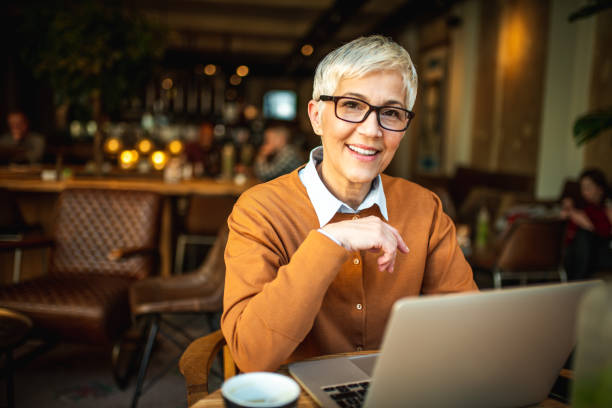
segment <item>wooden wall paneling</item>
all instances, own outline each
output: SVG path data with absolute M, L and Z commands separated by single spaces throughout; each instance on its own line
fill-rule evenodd
M 489 166 L 493 128 L 493 115 L 495 84 L 495 77 L 497 62 L 497 47 L 501 14 L 501 1 L 481 1 L 481 11 L 478 47 L 477 75 L 475 97 L 472 142 L 471 165 L 476 168 L 487 170 Z
M 547 51 L 548 23 L 549 6 L 548 1 L 519 0 L 506 2 L 505 19 L 502 29 L 504 37 L 501 51 L 502 67 L 502 87 L 501 124 L 499 144 L 497 151 L 497 170 L 512 173 L 535 175 L 537 168 L 543 97 L 543 89 Z

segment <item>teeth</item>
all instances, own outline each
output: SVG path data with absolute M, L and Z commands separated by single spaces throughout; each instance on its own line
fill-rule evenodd
M 375 150 L 363 149 L 356 146 L 348 145 L 348 148 L 351 150 L 363 155 L 370 156 L 372 156 L 376 154 L 378 152 Z

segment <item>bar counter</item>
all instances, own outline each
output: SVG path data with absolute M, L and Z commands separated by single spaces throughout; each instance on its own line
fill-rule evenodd
M 56 181 L 44 181 L 39 178 L 4 178 L 5 173 L 0 173 L 0 187 L 14 192 L 47 192 L 58 193 L 67 188 L 99 188 L 123 190 L 133 190 L 148 191 L 171 196 L 184 196 L 192 194 L 211 195 L 239 195 L 249 187 L 257 183 L 254 179 L 248 179 L 240 185 L 230 180 L 223 180 L 208 178 L 203 178 L 187 180 L 182 180 L 176 183 L 170 183 L 157 178 L 147 179 L 113 178 L 102 177 L 98 178 L 78 178 Z

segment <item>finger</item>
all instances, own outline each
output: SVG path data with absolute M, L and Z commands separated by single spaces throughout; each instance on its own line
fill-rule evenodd
M 379 257 L 378 262 L 378 268 L 379 272 L 383 272 L 387 270 L 390 264 L 391 263 L 382 261 L 381 260 L 382 257 Z
M 397 245 L 391 244 L 386 247 L 383 247 L 383 253 L 377 260 L 379 266 L 379 270 L 389 270 L 390 267 L 392 272 L 392 267 L 394 263 L 396 255 L 396 251 Z
M 402 237 L 399 233 L 394 227 L 390 226 L 389 225 L 389 229 L 393 235 L 397 243 L 397 247 L 400 251 L 404 253 L 408 253 L 410 251 L 408 247 L 405 243 Z
M 382 272 L 384 271 L 388 271 L 386 272 L 392 273 L 394 269 L 395 258 L 394 258 L 389 261 L 385 262 L 380 260 L 380 257 L 378 261 L 379 266 L 378 270 Z

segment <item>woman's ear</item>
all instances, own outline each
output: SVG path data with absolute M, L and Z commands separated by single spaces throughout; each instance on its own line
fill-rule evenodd
M 310 100 L 308 104 L 308 113 L 311 125 L 315 134 L 320 136 L 322 135 L 321 118 L 321 112 L 319 108 L 320 104 L 314 100 Z

